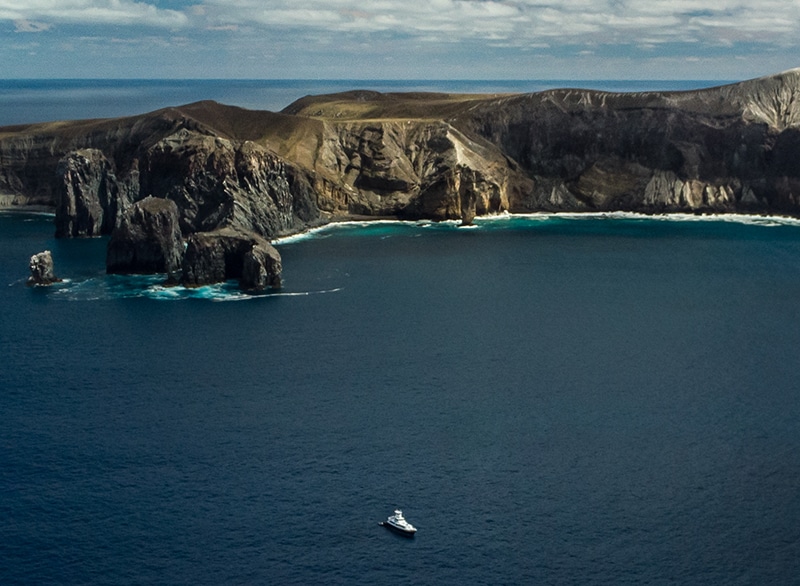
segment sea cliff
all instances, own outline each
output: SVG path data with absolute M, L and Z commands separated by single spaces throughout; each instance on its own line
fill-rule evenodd
M 612 93 L 580 89 L 562 89 L 530 94 L 499 95 L 351 92 L 302 98 L 280 112 L 253 111 L 206 101 L 125 118 L 20 125 L 0 128 L 0 194 L 5 202 L 55 208 L 57 236 L 70 237 L 109 234 L 128 225 L 136 203 L 150 196 L 174 201 L 181 237 L 233 229 L 243 242 L 258 243 L 352 215 L 470 222 L 477 215 L 501 212 L 581 211 L 800 214 L 800 69 L 717 88 L 683 92 Z M 200 285 L 204 279 L 194 271 L 189 280 Z

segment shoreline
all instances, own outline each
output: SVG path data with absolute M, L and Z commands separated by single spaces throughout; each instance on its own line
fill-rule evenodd
M 48 214 L 55 215 L 56 207 L 42 204 L 35 204 L 19 203 L 22 196 L 18 196 L 6 194 L 0 194 L 0 212 L 22 213 L 41 214 Z
M 699 222 L 704 221 L 724 221 L 746 223 L 762 223 L 768 221 L 790 225 L 800 225 L 800 217 L 774 214 L 742 213 L 729 212 L 711 213 L 672 212 L 654 214 L 630 211 L 594 211 L 592 212 L 539 212 L 505 213 L 481 216 L 476 216 L 473 221 L 478 223 L 507 218 L 514 218 L 545 219 L 551 218 L 576 219 L 590 218 L 603 219 L 637 219 L 646 220 Z
M 472 224 L 463 225 L 461 220 L 434 220 L 428 219 L 406 220 L 390 216 L 341 215 L 331 219 L 328 223 L 310 227 L 302 232 L 270 239 L 271 244 L 278 246 L 301 240 L 322 232 L 342 227 L 371 224 L 448 225 L 465 229 L 475 228 L 482 224 L 520 219 L 525 219 L 545 221 L 554 219 L 573 220 L 607 219 L 612 220 L 642 220 L 688 222 L 726 222 L 765 227 L 788 226 L 800 226 L 800 218 L 795 217 L 770 214 L 721 213 L 715 214 L 697 214 L 682 212 L 655 214 L 625 211 L 598 211 L 594 212 L 536 212 L 514 213 L 508 212 L 474 217 Z
M 560 219 L 568 220 L 599 219 L 644 220 L 694 222 L 733 222 L 770 227 L 783 225 L 800 226 L 800 218 L 786 215 L 726 212 L 720 213 L 705 213 L 675 212 L 655 214 L 629 211 L 587 211 L 583 212 L 571 211 L 549 211 L 514 213 L 506 211 L 499 213 L 474 217 L 471 224 L 463 225 L 461 219 L 445 220 L 422 219 L 412 220 L 402 219 L 397 216 L 389 215 L 372 216 L 360 214 L 338 214 L 330 216 L 327 222 L 311 226 L 300 232 L 270 239 L 273 245 L 286 244 L 340 226 L 387 223 L 406 224 L 450 224 L 465 228 L 474 228 L 481 224 L 519 219 L 541 220 Z M 55 216 L 56 210 L 54 206 L 35 204 L 30 205 L 9 203 L 4 202 L 5 197 L 0 195 L 0 213 Z

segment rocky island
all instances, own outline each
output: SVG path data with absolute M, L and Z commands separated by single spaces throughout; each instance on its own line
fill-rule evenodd
M 280 257 L 268 241 L 351 216 L 472 221 L 475 216 L 494 213 L 620 211 L 649 213 L 749 213 L 800 216 L 800 69 L 736 84 L 685 92 L 614 93 L 579 89 L 562 89 L 515 95 L 350 92 L 302 98 L 280 112 L 256 111 L 205 101 L 125 118 L 29 124 L 0 128 L 0 197 L 17 205 L 47 206 L 55 210 L 57 237 L 111 235 L 106 266 L 111 273 L 162 272 L 189 286 L 238 277 L 243 288 L 258 290 L 280 284 Z

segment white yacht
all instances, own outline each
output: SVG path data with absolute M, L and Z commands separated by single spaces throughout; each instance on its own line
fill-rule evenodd
M 394 515 L 388 517 L 387 521 L 380 523 L 383 526 L 405 536 L 413 537 L 417 530 L 414 526 L 409 523 L 404 517 L 402 511 L 398 509 L 394 511 Z

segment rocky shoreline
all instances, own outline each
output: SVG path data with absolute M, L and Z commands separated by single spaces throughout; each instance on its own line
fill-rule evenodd
M 781 215 L 800 218 L 800 71 L 794 71 L 715 88 L 685 92 L 614 93 L 573 89 L 514 95 L 390 94 L 362 91 L 302 98 L 279 113 L 246 110 L 211 102 L 200 102 L 128 118 L 22 125 L 0 129 L 0 205 L 8 208 L 54 210 L 58 237 L 112 236 L 107 263 L 110 272 L 166 272 L 175 281 L 195 285 L 238 277 L 246 289 L 274 288 L 279 283 L 280 257 L 268 241 L 346 218 L 471 221 L 485 214 L 547 212 L 608 212 Z M 245 257 L 257 264 L 244 276 Z M 168 264 L 153 261 L 163 253 Z

